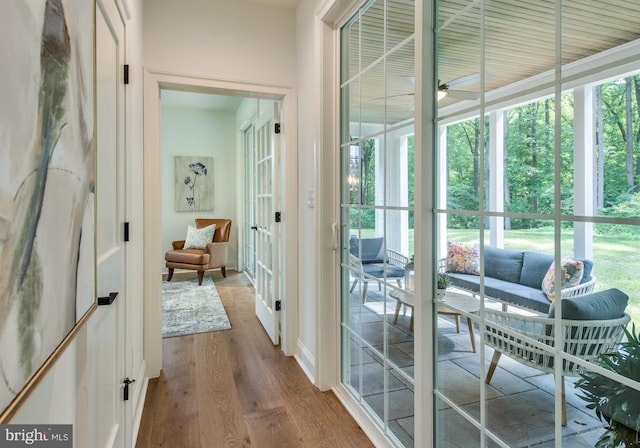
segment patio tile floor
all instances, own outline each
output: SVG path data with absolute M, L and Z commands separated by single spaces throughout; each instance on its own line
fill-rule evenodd
M 381 292 L 369 290 L 367 303 L 361 304 L 357 294 L 352 294 L 350 326 L 371 346 L 358 346 L 356 339 L 352 341 L 351 384 L 358 391 L 362 379 L 362 398 L 382 420 L 384 415 L 384 369 L 381 357 L 384 339 L 384 319 L 389 325 L 387 329 L 387 357 L 394 366 L 389 366 L 388 384 L 388 429 L 407 447 L 412 447 L 415 424 L 413 416 L 413 387 L 402 375 L 394 372 L 396 368 L 413 377 L 413 332 L 409 331 L 410 312 L 400 314 L 397 323 L 393 324 L 395 301 L 387 297 L 386 306 Z M 554 376 L 523 365 L 503 355 L 490 385 L 486 389 L 486 412 L 487 426 L 504 442 L 513 447 L 526 447 L 549 448 L 554 446 Z M 456 332 L 454 320 L 447 316 L 439 316 L 437 349 L 438 363 L 438 390 L 470 416 L 480 418 L 480 355 L 472 352 L 466 325 L 462 325 L 460 334 Z M 593 446 L 603 430 L 603 425 L 576 394 L 573 384 L 577 378 L 565 378 L 568 425 L 562 429 L 564 447 Z M 439 437 L 442 447 L 475 447 L 480 445 L 479 430 L 441 400 L 437 400 Z M 493 350 L 485 347 L 485 372 L 489 365 Z M 486 447 L 500 446 L 489 439 Z M 363 358 L 354 355 L 359 351 Z

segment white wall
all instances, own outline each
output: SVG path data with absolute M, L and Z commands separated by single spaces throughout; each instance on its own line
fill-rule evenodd
M 156 69 L 163 69 L 182 74 L 199 75 L 226 80 L 239 80 L 290 86 L 295 84 L 295 14 L 293 10 L 252 3 L 245 0 L 145 0 L 145 67 Z
M 233 221 L 230 239 L 227 267 L 234 270 L 237 265 L 238 248 L 237 215 L 237 193 L 243 180 L 237 177 L 237 160 L 235 112 L 167 106 L 163 104 L 161 113 L 162 179 L 162 239 L 163 251 L 170 250 L 172 241 L 186 238 L 187 225 L 195 225 L 194 218 L 228 218 Z M 175 212 L 174 156 L 202 156 L 213 157 L 213 167 L 209 167 L 209 175 L 213 176 L 214 188 L 214 210 L 210 212 Z M 162 258 L 163 273 L 167 271 Z
M 297 10 L 297 53 L 299 125 L 298 141 L 299 211 L 299 242 L 298 253 L 300 265 L 299 276 L 299 311 L 300 331 L 298 343 L 299 347 L 298 359 L 316 383 L 317 333 L 316 317 L 318 314 L 316 306 L 318 273 L 317 264 L 318 255 L 316 246 L 318 229 L 316 223 L 318 209 L 316 203 L 312 209 L 307 202 L 310 194 L 315 194 L 317 199 L 322 195 L 318 190 L 316 174 L 317 154 L 320 149 L 319 123 L 321 106 L 317 101 L 317 94 L 321 78 L 317 70 L 319 57 L 314 32 L 314 11 L 319 0 L 303 0 Z

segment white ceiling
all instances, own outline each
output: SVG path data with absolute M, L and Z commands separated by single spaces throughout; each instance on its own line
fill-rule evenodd
M 244 97 L 234 96 L 230 96 L 169 90 L 161 90 L 161 104 L 164 106 L 191 108 L 199 109 L 235 112 L 242 101 Z

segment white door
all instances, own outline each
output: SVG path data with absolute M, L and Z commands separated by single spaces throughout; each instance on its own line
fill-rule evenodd
M 89 368 L 94 369 L 89 375 L 89 402 L 100 403 L 99 407 L 91 406 L 93 416 L 89 416 L 88 447 L 129 447 L 131 443 L 128 410 L 124 400 L 122 383 L 125 377 L 124 351 L 125 329 L 125 254 L 123 234 L 123 223 L 125 214 L 124 123 L 124 93 L 123 74 L 125 57 L 124 52 L 124 23 L 113 0 L 98 0 L 96 11 L 96 143 L 97 150 L 96 165 L 96 221 L 97 293 L 99 298 L 112 298 L 113 302 L 107 305 L 100 305 L 88 323 L 88 337 L 94 341 L 88 345 L 96 348 L 89 356 Z
M 274 132 L 275 125 L 278 121 L 278 103 L 274 102 L 272 107 L 265 107 L 255 125 L 256 168 L 255 172 L 256 204 L 255 214 L 256 238 L 255 265 L 256 313 L 266 331 L 275 345 L 280 343 L 279 314 L 279 258 L 278 223 L 276 223 L 276 214 L 278 202 L 277 179 L 279 135 Z M 260 101 L 261 106 L 268 102 Z

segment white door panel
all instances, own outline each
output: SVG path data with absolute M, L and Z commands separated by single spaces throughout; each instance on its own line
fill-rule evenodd
M 124 142 L 124 86 L 122 79 L 124 60 L 124 25 L 114 0 L 98 0 L 96 11 L 96 149 L 96 221 L 97 293 L 99 297 L 109 297 L 113 292 L 118 294 L 111 305 L 100 306 L 88 324 L 89 346 L 95 347 L 89 355 L 89 402 L 100 403 L 99 409 L 91 408 L 92 415 L 88 416 L 90 447 L 127 447 L 130 443 L 126 403 L 123 404 L 121 383 L 125 376 L 124 354 L 125 254 L 123 238 L 123 228 L 125 199 Z

